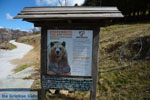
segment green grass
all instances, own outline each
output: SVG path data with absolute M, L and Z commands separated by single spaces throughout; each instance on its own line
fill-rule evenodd
M 120 62 L 120 52 L 122 47 L 129 42 L 129 41 L 142 36 L 150 35 L 150 24 L 148 23 L 145 23 L 141 24 L 134 24 L 118 25 L 114 25 L 104 28 L 101 29 L 101 33 L 100 35 L 101 39 L 100 44 L 99 70 L 98 83 L 98 94 L 97 100 L 142 100 L 145 98 L 150 98 L 146 96 L 144 95 L 150 93 L 149 87 L 150 85 L 150 62 L 146 60 L 135 60 L 129 61 L 121 60 Z
M 15 46 L 17 45 L 13 45 L 12 43 L 7 43 L 7 47 L 5 47 L 5 43 L 1 43 L 0 45 L 0 49 L 5 49 L 12 50 L 18 47 Z
M 47 93 L 46 98 L 46 100 L 77 100 L 77 98 L 75 97 L 70 97 L 63 94 L 54 95 L 56 94 L 54 94 L 49 96 Z
M 98 81 L 97 100 L 143 100 L 147 98 L 150 98 L 150 87 L 149 89 L 150 83 L 150 61 L 148 60 L 135 60 L 127 61 L 123 58 L 120 62 L 120 53 L 123 46 L 129 42 L 129 41 L 139 37 L 150 35 L 150 24 L 148 23 L 143 23 L 139 24 L 132 24 L 114 25 L 106 27 L 102 27 L 101 29 L 99 49 L 99 64 Z M 74 96 L 75 95 L 79 97 L 80 96 L 81 96 L 81 100 L 83 100 L 90 96 L 88 93 L 80 92 L 75 92 Z
M 14 70 L 16 73 L 25 69 L 29 67 L 29 65 L 25 64 L 23 65 L 22 65 L 19 67 L 18 67 L 15 69 Z
M 35 46 L 39 45 L 40 41 L 40 34 L 35 34 L 37 35 L 31 35 L 22 37 L 17 40 L 17 42 L 19 42 L 27 44 L 34 46 Z
M 40 79 L 35 79 L 34 83 L 32 84 L 31 89 L 41 89 L 41 83 Z
M 8 46 L 10 50 L 14 50 L 13 49 L 17 48 L 16 45 L 14 45 L 10 43 L 8 43 Z

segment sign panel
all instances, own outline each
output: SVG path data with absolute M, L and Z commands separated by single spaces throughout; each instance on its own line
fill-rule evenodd
M 93 31 L 91 30 L 48 30 L 47 35 L 47 74 L 52 75 L 56 75 L 73 76 L 91 76 L 92 70 L 92 53 Z
M 45 89 L 51 89 L 62 90 L 77 91 L 86 91 L 93 90 L 92 88 L 93 80 L 90 78 L 86 79 L 82 78 L 71 78 L 57 77 L 53 77 L 42 75 L 42 87 Z
M 21 89 L 0 89 L 0 100 L 38 100 L 38 92 L 36 91 L 32 91 L 28 90 L 28 91 L 23 89 L 19 90 Z

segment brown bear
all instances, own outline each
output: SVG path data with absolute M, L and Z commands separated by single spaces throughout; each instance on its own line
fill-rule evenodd
M 66 44 L 63 40 L 62 44 L 61 42 L 57 42 L 58 41 L 54 42 L 51 42 L 50 44 L 50 48 L 48 58 L 48 74 L 53 75 L 68 75 L 72 74 L 70 73 L 71 69 L 68 63 L 67 53 L 66 48 L 65 49 Z

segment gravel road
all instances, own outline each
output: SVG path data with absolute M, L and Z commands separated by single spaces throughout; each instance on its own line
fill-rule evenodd
M 16 42 L 13 40 L 12 40 L 9 42 L 17 46 L 17 48 L 12 50 L 1 50 L 0 48 L 0 79 L 4 79 L 8 77 L 9 75 L 13 74 L 12 70 L 17 66 L 13 64 L 10 62 L 10 61 L 14 59 L 20 59 L 32 49 L 33 47 L 29 45 L 21 43 Z

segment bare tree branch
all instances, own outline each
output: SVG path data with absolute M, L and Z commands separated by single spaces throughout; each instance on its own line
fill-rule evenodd
M 62 7 L 62 4 L 60 0 L 58 0 L 59 3 Z
M 68 2 L 69 1 L 65 0 L 65 6 L 68 6 Z

